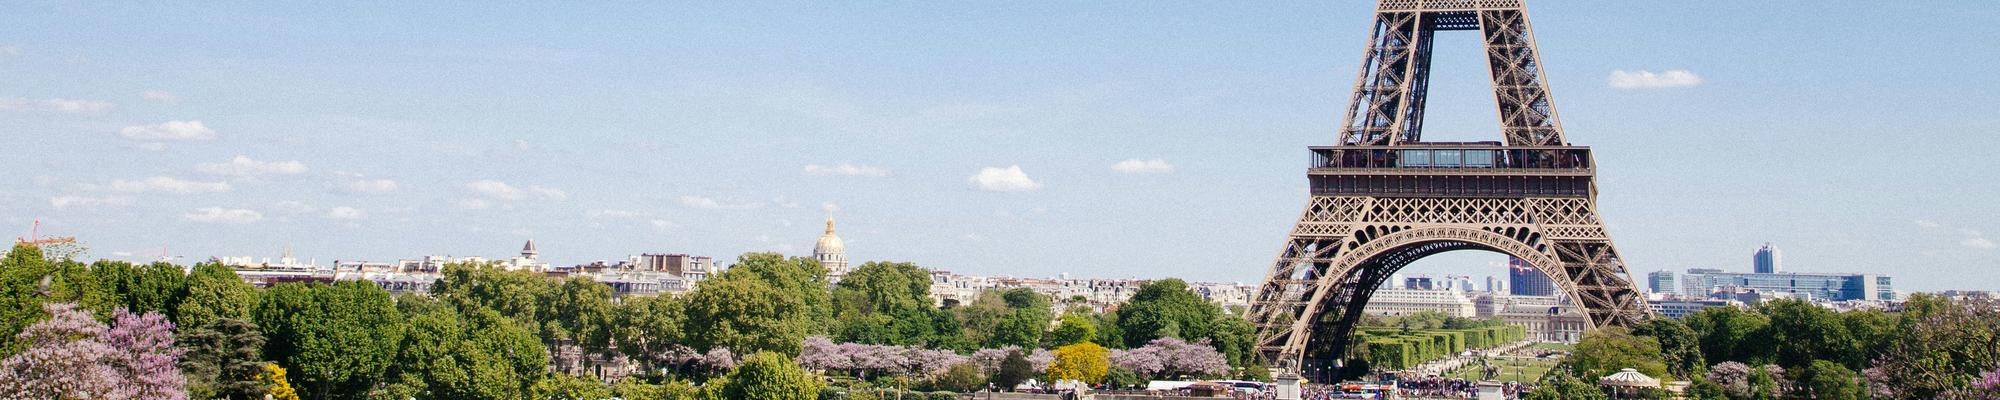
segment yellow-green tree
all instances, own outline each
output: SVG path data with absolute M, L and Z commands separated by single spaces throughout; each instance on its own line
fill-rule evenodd
M 269 398 L 276 400 L 300 400 L 300 398 L 288 382 L 285 369 L 273 363 L 266 363 L 264 367 L 264 373 L 259 376 L 259 380 L 266 385 Z
M 1060 347 L 1055 350 L 1054 359 L 1047 371 L 1049 377 L 1054 380 L 1074 380 L 1092 384 L 1101 383 L 1110 371 L 1109 350 L 1093 343 L 1085 342 Z

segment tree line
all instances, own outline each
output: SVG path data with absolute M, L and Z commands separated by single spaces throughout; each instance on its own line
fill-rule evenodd
M 2000 303 L 1986 300 L 1956 300 L 1920 293 L 1906 300 L 1897 314 L 1876 310 L 1834 311 L 1802 300 L 1786 299 L 1767 302 L 1751 308 L 1723 307 L 1705 309 L 1679 320 L 1656 317 L 1630 329 L 1608 328 L 1589 332 L 1557 370 L 1546 375 L 1530 399 L 1604 398 L 1595 379 L 1629 367 L 1654 377 L 1690 381 L 1687 399 L 1887 399 L 2000 398 Z
M 615 297 L 608 286 L 583 277 L 554 279 L 538 273 L 465 263 L 446 266 L 427 294 L 394 295 L 371 282 L 281 283 L 261 290 L 240 280 L 229 267 L 210 261 L 187 267 L 166 263 L 82 262 L 44 257 L 35 247 L 18 246 L 0 260 L 0 355 L 0 390 L 57 383 L 24 367 L 48 367 L 22 358 L 74 346 L 102 346 L 113 331 L 152 332 L 153 353 L 74 360 L 82 367 L 131 372 L 75 379 L 117 380 L 145 375 L 183 397 L 140 396 L 136 398 L 378 398 L 382 399 L 717 398 L 815 398 L 822 392 L 894 388 L 965 391 L 993 383 L 1017 383 L 1031 378 L 1133 383 L 1157 376 L 1262 377 L 1266 372 L 1255 366 L 1250 323 L 1197 295 L 1178 279 L 1149 282 L 1112 312 L 1095 312 L 1079 298 L 1055 299 L 1025 288 L 986 291 L 968 303 L 939 306 L 930 298 L 931 272 L 911 263 L 869 262 L 832 284 L 816 260 L 769 253 L 745 253 L 728 269 L 681 295 Z M 590 359 L 636 363 L 638 375 L 609 384 L 584 376 Z M 889 356 L 944 362 L 909 374 L 868 374 L 888 367 L 856 362 Z M 166 366 L 136 367 L 124 359 L 171 360 Z M 804 397 L 737 396 L 752 392 L 800 394 Z M 829 353 L 828 345 L 862 350 Z M 122 398 L 111 393 L 92 393 L 89 398 Z

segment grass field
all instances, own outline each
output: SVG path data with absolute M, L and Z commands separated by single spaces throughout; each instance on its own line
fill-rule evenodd
M 1566 351 L 1573 350 L 1574 346 L 1573 344 L 1563 343 L 1539 342 L 1532 345 L 1531 348 L 1540 349 L 1561 350 Z
M 1551 359 L 1523 358 L 1490 358 L 1487 362 L 1500 367 L 1499 375 L 1496 380 L 1505 381 L 1532 382 L 1537 380 L 1556 365 L 1558 361 Z M 1482 366 L 1475 364 L 1451 372 L 1446 374 L 1446 377 L 1470 380 L 1480 380 L 1484 378 Z

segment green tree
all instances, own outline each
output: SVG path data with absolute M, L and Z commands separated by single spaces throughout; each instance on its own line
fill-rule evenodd
M 637 378 L 629 377 L 619 381 L 611 386 L 611 396 L 626 400 L 660 400 L 665 398 L 666 393 L 661 385 L 649 384 Z
M 403 336 L 402 319 L 388 293 L 369 281 L 339 281 L 330 285 L 289 283 L 276 285 L 267 291 L 253 314 L 257 325 L 263 327 L 267 337 L 266 356 L 286 366 L 302 391 L 314 398 L 356 398 L 365 394 L 380 381 L 398 351 Z
M 1041 337 L 1052 318 L 1051 303 L 1048 297 L 1027 288 L 985 290 L 972 304 L 955 309 L 969 340 L 987 348 L 997 348 L 1009 345 L 1034 348 L 1040 345 Z
M 1766 335 L 1770 320 L 1764 315 L 1734 307 L 1716 307 L 1702 310 L 1683 318 L 1686 324 L 1698 334 L 1704 360 L 1710 363 L 1734 361 L 1752 365 L 1766 364 L 1772 359 L 1771 346 L 1761 336 Z
M 760 352 L 747 357 L 743 364 L 723 378 L 725 382 L 721 389 L 724 398 L 737 399 L 784 400 L 815 400 L 824 384 L 817 376 L 800 367 L 785 355 L 773 352 Z
M 768 284 L 786 296 L 795 297 L 803 303 L 811 324 L 812 333 L 824 333 L 832 321 L 830 293 L 828 287 L 827 271 L 814 259 L 807 257 L 786 258 L 779 253 L 746 253 L 738 257 L 737 263 L 720 275 L 720 279 L 754 279 Z
M 410 307 L 419 313 L 407 315 L 408 328 L 390 373 L 390 382 L 441 398 L 482 399 L 513 399 L 528 394 L 536 377 L 543 375 L 547 365 L 544 349 L 534 335 L 524 327 L 490 309 L 478 308 L 461 315 L 454 307 Z
M 1660 344 L 1662 355 L 1670 373 L 1675 377 L 1686 379 L 1705 374 L 1707 364 L 1701 351 L 1698 334 L 1692 329 L 1678 320 L 1667 318 L 1653 318 L 1642 323 L 1633 329 L 1633 334 L 1653 338 Z
M 738 353 L 761 351 L 773 351 L 789 354 L 797 354 L 813 323 L 811 313 L 803 299 L 791 295 L 761 280 L 744 278 L 740 275 L 724 274 L 724 277 L 704 282 L 688 295 L 685 305 L 687 342 L 696 349 L 728 348 Z
M 495 310 L 510 319 L 533 327 L 539 333 L 542 328 L 541 323 L 549 312 L 541 310 L 541 305 L 559 289 L 559 284 L 538 273 L 523 270 L 509 271 L 494 264 L 453 263 L 444 266 L 440 278 L 431 288 L 432 294 L 448 303 L 463 309 L 470 309 L 476 306 Z
M 256 325 L 242 319 L 221 317 L 200 328 L 182 330 L 178 343 L 185 351 L 179 362 L 191 398 L 261 399 L 267 391 L 266 384 L 258 379 L 266 372 L 261 352 L 266 340 Z
M 530 397 L 534 399 L 541 400 L 590 400 L 607 399 L 612 395 L 610 389 L 597 381 L 560 373 L 555 373 L 537 381 L 532 385 Z
M 542 337 L 547 341 L 567 340 L 589 352 L 606 353 L 610 351 L 611 335 L 611 288 L 586 277 L 578 276 L 563 280 L 556 290 L 549 292 L 538 309 L 542 311 L 539 321 L 543 331 Z
M 1176 279 L 1165 279 L 1144 284 L 1125 305 L 1118 310 L 1118 318 L 1126 347 L 1140 347 L 1156 338 L 1173 337 L 1191 341 L 1210 337 L 1213 323 L 1221 313 L 1219 308 L 1191 291 L 1183 280 Z
M 1835 312 L 1802 300 L 1790 299 L 1780 299 L 1763 304 L 1759 310 L 1769 318 L 1768 333 L 1759 339 L 1770 343 L 1777 365 L 1790 369 L 1804 368 L 1816 360 L 1832 360 L 1839 362 L 1857 358 L 1850 353 L 1860 350 L 1841 318 Z
M 177 327 L 188 329 L 206 326 L 217 319 L 249 319 L 250 310 L 256 305 L 257 290 L 237 276 L 233 269 L 216 262 L 205 262 L 196 265 L 188 276 L 175 308 L 175 312 L 171 314 Z
M 685 339 L 684 331 L 685 317 L 681 303 L 674 296 L 629 297 L 613 308 L 611 331 L 621 353 L 652 366 L 660 362 L 659 356 L 667 353 L 671 347 L 681 344 Z
M 1045 336 L 1050 347 L 1058 347 L 1073 344 L 1089 342 L 1097 337 L 1097 330 L 1093 318 L 1073 311 L 1062 315 L 1059 319 L 1057 327 Z
M 932 383 L 936 388 L 961 393 L 970 393 L 983 389 L 988 379 L 977 366 L 972 363 L 959 363 L 948 367 L 945 372 L 937 376 Z
M 1091 384 L 1102 383 L 1110 369 L 1109 350 L 1096 344 L 1086 342 L 1059 347 L 1054 352 L 1054 361 L 1048 366 L 1047 374 L 1051 380 L 1073 380 Z
M 832 305 L 836 326 L 833 331 L 835 340 L 858 343 L 939 347 L 959 333 L 956 329 L 941 331 L 937 320 L 941 313 L 929 296 L 930 272 L 911 263 L 869 262 L 849 273 L 832 289 Z
M 1668 369 L 1664 362 L 1658 341 L 1651 337 L 1633 336 L 1628 329 L 1617 327 L 1606 327 L 1588 332 L 1561 365 L 1582 378 L 1588 378 L 1606 376 L 1626 368 L 1632 368 L 1648 376 L 1659 377 L 1668 376 Z
M 1015 351 L 1008 354 L 1002 361 L 991 377 L 991 382 L 1003 390 L 1011 391 L 1014 387 L 1031 378 L 1036 372 L 1031 364 L 1026 358 L 1025 351 Z
M 1858 383 L 1859 376 L 1839 363 L 1825 360 L 1815 360 L 1801 372 L 1797 382 L 1798 389 L 1808 398 L 1823 400 L 1853 400 L 1864 399 L 1869 396 Z
M 1588 375 L 1579 376 L 1569 369 L 1560 369 L 1550 371 L 1541 378 L 1534 390 L 1523 394 L 1521 398 L 1525 400 L 1583 400 L 1606 399 L 1610 398 L 1595 382 L 1596 380 Z

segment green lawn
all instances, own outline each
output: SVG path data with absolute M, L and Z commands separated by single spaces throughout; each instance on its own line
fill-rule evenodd
M 1547 359 L 1517 358 L 1489 358 L 1488 363 L 1502 367 L 1496 380 L 1507 381 L 1534 382 L 1557 364 L 1557 360 Z M 1477 364 L 1446 373 L 1446 377 L 1470 380 L 1479 380 L 1483 378 L 1483 369 Z
M 1563 343 L 1558 343 L 1540 342 L 1532 345 L 1531 348 L 1541 349 L 1562 350 L 1566 351 L 1573 350 L 1574 346 L 1573 344 Z

